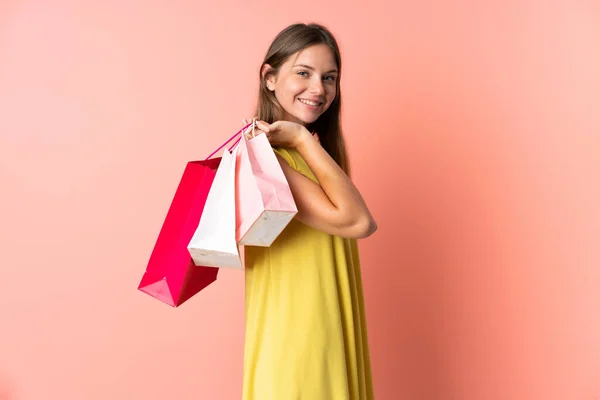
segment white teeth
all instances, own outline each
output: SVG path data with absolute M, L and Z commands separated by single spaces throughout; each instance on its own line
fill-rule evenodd
M 299 101 L 305 104 L 312 106 L 318 106 L 320 103 L 310 101 L 302 99 L 299 99 Z

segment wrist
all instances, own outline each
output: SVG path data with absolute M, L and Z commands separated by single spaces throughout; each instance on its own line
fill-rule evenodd
M 309 139 L 311 139 L 311 134 L 306 127 L 302 126 L 298 135 L 296 142 L 296 146 L 295 146 L 297 150 L 301 150 L 305 146 Z

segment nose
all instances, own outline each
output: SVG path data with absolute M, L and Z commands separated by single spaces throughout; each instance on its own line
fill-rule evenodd
M 311 83 L 311 93 L 322 96 L 325 92 L 323 83 L 320 77 L 315 77 Z

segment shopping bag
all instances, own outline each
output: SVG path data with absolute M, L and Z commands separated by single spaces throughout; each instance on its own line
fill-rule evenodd
M 241 137 L 237 148 L 236 179 L 236 239 L 239 245 L 269 247 L 296 215 L 298 211 L 290 187 L 274 152 L 265 134 L 254 135 L 254 122 Z M 251 137 L 247 137 L 246 133 L 252 133 Z
M 236 145 L 233 149 L 223 151 L 222 159 L 206 201 L 203 216 L 188 245 L 189 252 L 195 264 L 199 265 L 223 268 L 243 269 L 242 263 L 236 239 L 236 182 L 236 170 L 237 152 L 240 146 Z
M 210 190 L 221 162 L 221 157 L 210 158 L 240 134 L 241 130 L 226 142 L 203 161 L 192 161 L 187 164 L 166 216 L 140 283 L 138 289 L 171 306 L 178 307 L 217 279 L 218 269 L 211 266 L 195 265 L 187 248 L 188 244 L 201 220 L 206 214 L 206 204 Z
M 220 157 L 206 161 L 194 161 L 188 162 L 184 171 L 157 239 L 138 289 L 173 307 L 177 307 L 216 280 L 218 269 L 214 268 L 194 265 L 186 247 L 203 213 L 206 199 L 220 162 Z

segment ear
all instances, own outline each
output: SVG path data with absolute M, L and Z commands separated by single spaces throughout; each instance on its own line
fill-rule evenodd
M 265 84 L 270 91 L 274 91 L 275 87 L 276 80 L 276 76 L 273 74 L 274 70 L 269 64 L 264 64 L 261 69 L 261 75 Z

